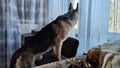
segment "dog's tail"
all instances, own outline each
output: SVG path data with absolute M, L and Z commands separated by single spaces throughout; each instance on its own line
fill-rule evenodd
M 12 56 L 10 61 L 10 65 L 9 68 L 16 68 L 16 61 L 19 56 L 21 51 L 23 50 L 21 48 L 17 50 Z
M 15 54 L 17 53 L 14 53 L 11 59 L 9 68 L 17 68 L 15 66 L 17 57 L 19 57 Z

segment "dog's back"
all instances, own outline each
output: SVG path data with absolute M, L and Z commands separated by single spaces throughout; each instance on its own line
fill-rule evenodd
M 50 45 L 51 44 L 52 44 L 56 36 L 56 35 L 53 28 L 54 24 L 52 23 L 51 23 L 47 25 L 43 28 L 41 29 L 43 30 L 38 31 L 33 38 L 33 39 L 29 41 L 28 45 L 26 45 L 24 46 L 28 46 L 34 50 L 34 53 L 42 52 L 46 50 L 47 50 L 47 49 Z

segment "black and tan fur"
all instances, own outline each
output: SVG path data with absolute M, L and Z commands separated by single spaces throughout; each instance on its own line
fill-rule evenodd
M 36 36 L 33 36 L 32 40 L 31 40 L 27 43 L 28 44 L 23 46 L 14 53 L 11 60 L 10 68 L 32 68 L 30 67 L 34 66 L 34 62 L 37 56 L 41 55 L 48 50 L 49 50 L 53 47 L 55 46 L 55 51 L 54 51 L 56 56 L 60 61 L 61 59 L 61 49 L 63 41 L 67 39 L 68 35 L 69 34 L 71 30 L 77 22 L 78 20 L 78 4 L 76 9 L 73 9 L 72 4 L 70 4 L 69 9 L 69 10 L 66 14 L 59 16 L 53 21 L 49 24 L 47 25 L 41 30 L 34 35 Z
M 107 53 L 108 52 L 104 52 L 100 50 L 102 49 L 99 47 L 95 47 L 90 49 L 89 49 L 87 53 L 87 55 L 86 60 L 89 64 L 90 62 L 91 68 L 101 68 L 103 63 L 104 58 Z

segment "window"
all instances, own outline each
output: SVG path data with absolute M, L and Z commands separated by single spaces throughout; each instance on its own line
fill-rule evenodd
M 119 40 L 120 38 L 120 0 L 111 0 L 110 11 L 109 21 L 108 34 L 108 42 L 114 41 L 115 40 Z

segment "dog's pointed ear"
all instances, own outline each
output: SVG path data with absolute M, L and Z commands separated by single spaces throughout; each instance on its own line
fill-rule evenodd
M 77 5 L 75 11 L 78 11 L 79 4 L 77 2 Z
M 73 10 L 73 6 L 71 2 L 69 6 L 69 11 L 72 11 Z

